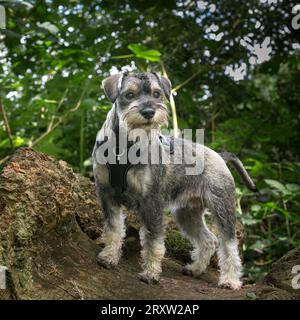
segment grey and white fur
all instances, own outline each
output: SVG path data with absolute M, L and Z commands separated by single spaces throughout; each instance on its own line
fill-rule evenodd
M 240 259 L 235 230 L 235 183 L 225 162 L 232 162 L 236 167 L 249 187 L 254 190 L 255 186 L 239 160 L 229 153 L 223 154 L 225 161 L 219 154 L 207 147 L 201 145 L 203 157 L 203 172 L 199 175 L 185 175 L 186 164 L 176 164 L 172 161 L 168 164 L 138 164 L 131 167 L 127 175 L 127 188 L 121 195 L 110 185 L 108 166 L 97 163 L 96 154 L 100 142 L 101 132 L 108 128 L 114 130 L 121 125 L 126 126 L 130 130 L 136 128 L 142 128 L 148 131 L 153 128 L 158 129 L 168 123 L 168 110 L 164 103 L 165 99 L 169 99 L 171 92 L 171 84 L 168 79 L 156 73 L 131 74 L 126 72 L 110 76 L 102 82 L 106 94 L 113 104 L 112 108 L 109 112 L 106 120 L 98 134 L 93 154 L 93 166 L 97 195 L 103 207 L 105 218 L 105 226 L 103 234 L 104 248 L 99 254 L 97 260 L 99 264 L 107 268 L 116 266 L 120 260 L 125 232 L 123 207 L 135 212 L 141 220 L 140 239 L 142 247 L 141 255 L 142 259 L 142 271 L 139 275 L 139 279 L 147 283 L 158 283 L 162 268 L 162 262 L 165 252 L 164 208 L 170 207 L 181 232 L 192 242 L 191 263 L 184 266 L 183 273 L 193 276 L 198 276 L 205 271 L 213 254 L 217 251 L 220 273 L 219 286 L 237 290 L 241 288 L 242 265 Z M 212 214 L 219 230 L 219 239 L 209 230 L 205 222 L 204 212 L 207 208 Z M 150 143 L 158 143 L 163 153 L 165 149 L 158 136 L 152 139 Z M 183 140 L 174 138 L 174 148 L 181 148 Z M 186 141 L 194 151 L 194 143 Z

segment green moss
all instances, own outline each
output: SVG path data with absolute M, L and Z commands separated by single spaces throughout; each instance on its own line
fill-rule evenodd
M 191 249 L 191 244 L 188 240 L 184 238 L 178 230 L 169 230 L 167 233 L 166 240 L 165 242 L 168 255 L 175 258 L 185 262 L 189 260 L 189 252 Z

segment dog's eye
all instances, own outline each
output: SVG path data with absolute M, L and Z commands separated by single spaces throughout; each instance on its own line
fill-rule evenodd
M 154 91 L 153 94 L 154 99 L 155 98 L 159 98 L 161 95 L 162 94 L 158 91 Z
M 126 98 L 126 99 L 130 100 L 134 98 L 134 93 L 132 92 L 128 92 L 128 94 L 127 92 L 125 96 Z

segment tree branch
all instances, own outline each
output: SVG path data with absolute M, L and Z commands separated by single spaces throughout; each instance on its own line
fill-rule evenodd
M 175 138 L 178 137 L 178 123 L 176 107 L 174 98 L 172 93 L 173 91 L 172 89 L 170 96 L 170 103 L 172 115 L 173 125 L 174 136 Z M 163 61 L 161 59 L 161 64 L 162 72 L 163 76 L 169 79 L 169 78 L 166 71 Z
M 0 160 L 0 165 L 2 165 L 5 161 L 9 159 L 10 155 L 7 156 Z
M 59 110 L 66 97 L 68 93 L 69 89 L 67 89 L 69 88 L 65 89 L 64 93 L 61 99 L 58 104 L 54 113 L 55 113 Z M 47 131 L 51 131 L 55 117 L 55 114 L 52 117 L 52 118 L 48 126 Z
M 5 125 L 6 130 L 10 144 L 12 151 L 14 151 L 14 146 L 13 139 L 10 126 L 8 121 L 4 106 L 2 102 L 1 96 L 0 98 L 0 111 L 2 114 Z
M 203 69 L 199 70 L 187 79 L 180 84 L 176 86 L 176 87 L 172 89 L 172 93 L 176 92 L 192 80 L 202 71 L 202 70 Z
M 80 97 L 77 103 L 74 108 L 70 109 L 66 114 L 59 118 L 55 124 L 52 124 L 51 128 L 49 130 L 49 125 L 46 131 L 39 137 L 31 143 L 29 145 L 30 147 L 34 147 L 36 145 L 43 139 L 47 136 L 59 125 L 67 118 L 69 114 L 74 112 L 78 110 L 82 102 L 82 100 L 86 92 L 86 87 L 82 92 Z M 65 92 L 64 96 L 66 94 L 66 90 Z

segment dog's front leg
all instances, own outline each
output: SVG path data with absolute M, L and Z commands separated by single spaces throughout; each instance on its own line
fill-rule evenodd
M 125 228 L 124 223 L 125 217 L 122 213 L 121 209 L 118 205 L 107 198 L 102 201 L 105 219 L 104 230 L 103 229 L 102 240 L 105 245 L 104 249 L 100 252 L 97 258 L 98 263 L 103 266 L 107 268 L 113 267 L 117 265 L 121 257 L 123 240 L 125 236 Z
M 155 212 L 150 213 L 151 209 L 143 215 L 143 225 L 140 230 L 140 238 L 142 249 L 141 253 L 142 259 L 142 265 L 143 271 L 139 275 L 140 280 L 149 284 L 152 283 L 158 283 L 159 279 L 162 269 L 161 264 L 165 253 L 164 236 L 163 213 L 153 213 Z

